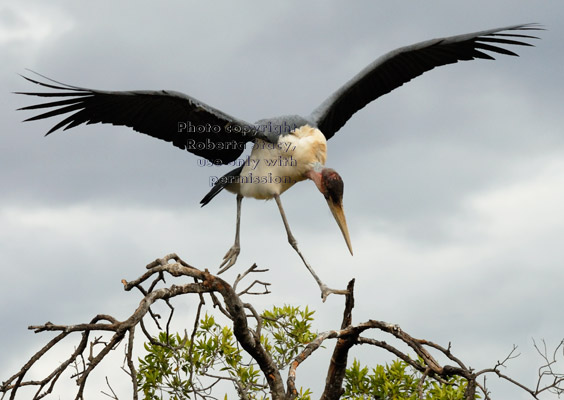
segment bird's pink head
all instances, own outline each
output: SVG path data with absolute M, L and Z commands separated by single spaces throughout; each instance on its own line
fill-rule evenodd
M 352 247 L 349 235 L 345 216 L 343 208 L 343 204 L 344 184 L 342 179 L 338 173 L 332 169 L 323 167 L 321 164 L 317 164 L 305 175 L 314 182 L 319 190 L 324 196 L 333 215 L 341 231 L 351 254 L 353 254 Z

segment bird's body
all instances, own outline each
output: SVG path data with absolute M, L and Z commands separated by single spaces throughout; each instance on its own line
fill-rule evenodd
M 288 134 L 280 135 L 277 144 L 258 139 L 254 143 L 249 159 L 245 162 L 237 182 L 229 184 L 226 189 L 231 192 L 242 196 L 258 199 L 272 199 L 276 195 L 280 195 L 290 188 L 296 183 L 307 179 L 307 173 L 313 169 L 316 164 L 325 165 L 327 150 L 327 143 L 324 135 L 319 130 L 308 125 L 304 125 Z
M 222 265 L 222 272 L 234 264 L 240 251 L 239 232 L 242 198 L 275 199 L 285 226 L 289 241 L 319 284 L 324 299 L 328 294 L 342 292 L 327 288 L 316 275 L 299 250 L 289 227 L 279 196 L 298 182 L 308 179 L 314 182 L 319 191 L 323 194 L 352 255 L 352 249 L 343 209 L 343 181 L 335 171 L 324 166 L 327 155 L 327 141 L 358 111 L 374 100 L 433 68 L 462 61 L 478 59 L 494 59 L 489 53 L 518 56 L 504 47 L 511 46 L 532 46 L 524 40 L 537 38 L 524 33 L 541 28 L 533 24 L 525 24 L 430 40 L 394 50 L 375 60 L 323 101 L 311 114 L 305 117 L 294 115 L 267 119 L 251 124 L 233 117 L 190 96 L 174 91 L 107 91 L 83 88 L 64 84 L 45 77 L 48 82 L 42 82 L 25 77 L 28 81 L 55 90 L 55 92 L 20 92 L 21 94 L 60 99 L 22 108 L 26 110 L 49 109 L 25 121 L 31 121 L 70 113 L 46 134 L 51 133 L 61 128 L 67 129 L 83 124 L 105 123 L 128 126 L 139 132 L 170 142 L 175 146 L 217 164 L 228 164 L 241 156 L 247 143 L 253 142 L 252 153 L 242 166 L 224 174 L 200 203 L 206 205 L 225 188 L 237 196 L 237 219 L 235 243 L 225 256 Z

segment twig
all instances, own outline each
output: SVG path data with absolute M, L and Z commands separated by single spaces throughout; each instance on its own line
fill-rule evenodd
M 107 375 L 105 378 L 106 383 L 110 390 L 112 394 L 111 395 L 102 391 L 100 392 L 103 394 L 115 400 L 119 400 L 115 392 L 111 386 L 109 382 Z

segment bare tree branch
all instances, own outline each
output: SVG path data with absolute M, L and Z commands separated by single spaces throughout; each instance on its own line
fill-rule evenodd
M 360 332 L 355 331 L 350 335 L 339 335 L 331 359 L 326 379 L 326 384 L 321 399 L 324 400 L 336 400 L 341 397 L 343 391 L 342 386 L 346 369 L 349 349 L 356 343 Z M 354 307 L 354 279 L 348 283 L 343 319 L 341 325 L 341 332 L 351 326 L 352 322 L 352 310 Z
M 123 371 L 129 375 L 134 399 L 138 399 L 137 375 L 133 352 L 136 326 L 140 326 L 143 335 L 149 343 L 175 351 L 182 350 L 189 339 L 188 355 L 191 360 L 195 350 L 194 345 L 202 308 L 205 304 L 204 295 L 209 295 L 214 306 L 232 322 L 234 335 L 238 343 L 259 367 L 266 381 L 272 400 L 297 398 L 298 392 L 296 388 L 297 370 L 326 340 L 337 339 L 328 370 L 322 399 L 338 399 L 342 394 L 349 350 L 355 345 L 371 345 L 385 350 L 396 356 L 421 373 L 418 389 L 419 397 L 423 397 L 423 385 L 430 378 L 446 385 L 453 375 L 467 380 L 465 399 L 474 399 L 477 388 L 481 390 L 486 399 L 490 399 L 485 378 L 487 374 L 493 374 L 515 385 L 537 399 L 541 393 L 548 392 L 560 395 L 564 393 L 564 374 L 556 369 L 560 357 L 564 358 L 564 341 L 559 344 L 553 352 L 549 352 L 545 342 L 533 344 L 544 363 L 538 371 L 538 382 L 533 390 L 499 371 L 510 361 L 518 356 L 515 345 L 507 356 L 492 367 L 475 372 L 452 353 L 450 342 L 447 348 L 428 340 L 415 338 L 396 325 L 382 321 L 370 320 L 356 324 L 352 323 L 352 311 L 354 307 L 354 279 L 348 284 L 343 316 L 340 329 L 320 333 L 291 361 L 285 388 L 278 366 L 261 342 L 263 319 L 250 302 L 243 302 L 240 296 L 253 294 L 250 289 L 257 284 L 264 285 L 265 291 L 256 294 L 268 294 L 268 283 L 256 280 L 238 293 L 236 288 L 249 274 L 264 272 L 254 265 L 236 278 L 233 286 L 217 276 L 190 266 L 175 254 L 170 254 L 147 265 L 147 271 L 135 280 L 123 282 L 126 292 L 136 288 L 143 296 L 137 307 L 127 319 L 120 321 L 110 315 L 98 314 L 87 323 L 71 325 L 60 325 L 49 322 L 28 327 L 36 333 L 50 331 L 59 333 L 25 363 L 19 371 L 0 385 L 1 400 L 8 395 L 14 400 L 20 388 L 35 387 L 34 399 L 41 399 L 51 393 L 64 371 L 75 369 L 70 378 L 76 379 L 78 387 L 75 399 L 83 399 L 88 378 L 104 358 L 121 344 L 125 343 Z M 174 313 L 174 308 L 170 301 L 173 297 L 197 293 L 199 301 L 190 339 L 185 329 L 185 337 L 177 344 L 169 339 L 169 329 Z M 25 380 L 26 375 L 47 353 L 73 333 L 81 335 L 78 344 L 66 359 L 40 380 Z M 249 387 L 230 376 L 219 376 L 207 371 L 196 371 L 193 363 L 189 368 L 189 382 L 200 382 L 197 375 L 206 376 L 214 380 L 209 386 L 192 387 L 194 398 L 211 399 L 210 391 L 221 379 L 233 382 L 242 398 L 250 398 Z M 165 327 L 167 340 L 162 343 L 149 333 L 143 318 L 153 320 L 160 331 L 161 316 L 151 309 L 157 301 L 163 301 L 170 310 Z M 375 331 L 385 334 L 407 346 L 408 353 L 385 341 L 365 336 Z M 167 286 L 165 277 L 190 277 L 193 282 Z M 438 353 L 455 365 L 441 365 L 434 356 Z M 108 380 L 109 393 L 102 392 L 105 396 L 118 399 Z M 482 375 L 484 379 L 483 384 L 476 381 Z M 257 325 L 252 327 L 249 319 Z
M 225 310 L 234 322 L 234 334 L 241 345 L 256 361 L 266 377 L 272 393 L 284 393 L 284 387 L 279 373 L 271 357 L 248 327 L 245 311 L 246 307 L 229 284 L 222 279 L 188 265 L 175 254 L 170 254 L 149 264 L 145 273 L 140 277 L 130 282 L 123 281 L 125 290 L 137 288 L 145 295 L 138 307 L 129 318 L 121 322 L 108 315 L 98 315 L 90 323 L 74 325 L 58 325 L 51 323 L 28 327 L 37 333 L 47 331 L 60 331 L 61 333 L 46 346 L 32 357 L 19 372 L 2 384 L 1 392 L 12 391 L 10 398 L 15 398 L 18 388 L 25 386 L 36 386 L 40 387 L 33 399 L 40 399 L 52 390 L 52 384 L 46 393 L 41 392 L 49 382 L 56 381 L 62 372 L 81 355 L 87 346 L 90 332 L 101 331 L 114 332 L 113 336 L 96 355 L 91 356 L 85 369 L 77 378 L 79 389 L 76 398 L 81 400 L 88 376 L 108 353 L 128 334 L 130 347 L 134 339 L 134 329 L 149 311 L 152 304 L 159 300 L 167 300 L 178 295 L 192 293 L 199 294 L 216 292 L 221 295 L 225 304 Z M 82 332 L 83 337 L 79 346 L 66 360 L 42 381 L 23 381 L 24 377 L 31 367 L 48 351 L 72 332 Z M 194 278 L 197 282 L 156 289 L 156 284 L 164 279 L 164 272 L 176 277 L 187 276 Z M 133 397 L 137 399 L 136 373 L 130 349 L 126 355 L 134 390 Z M 141 284 L 156 276 L 148 291 L 141 288 Z M 284 398 L 279 396 L 274 398 Z

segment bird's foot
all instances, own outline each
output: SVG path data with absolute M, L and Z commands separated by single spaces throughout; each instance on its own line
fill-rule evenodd
M 233 245 L 224 256 L 223 261 L 220 266 L 220 270 L 219 270 L 218 274 L 220 274 L 224 272 L 236 263 L 237 258 L 240 252 L 240 247 L 237 245 Z
M 334 289 L 328 287 L 324 284 L 322 284 L 321 286 L 320 284 L 322 302 L 325 302 L 328 296 L 331 294 L 347 295 L 349 293 L 348 290 L 344 290 Z

